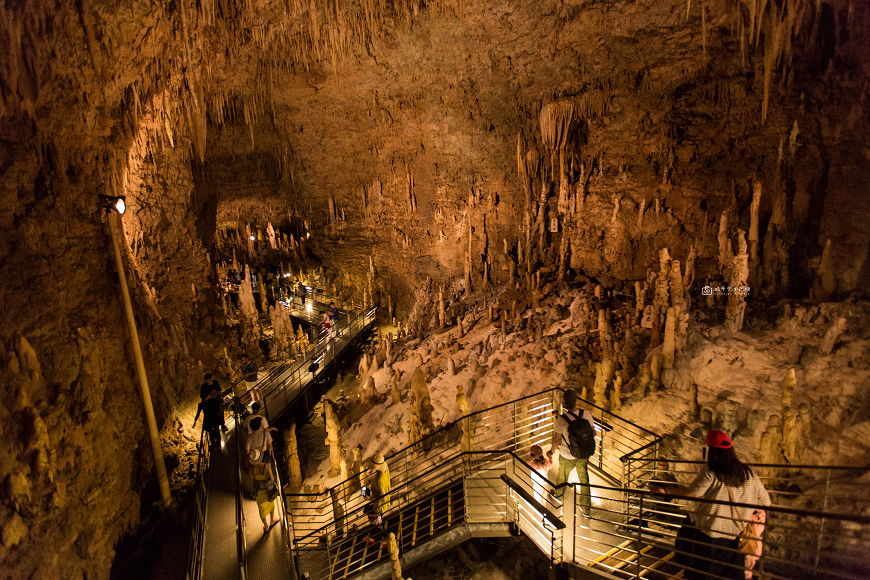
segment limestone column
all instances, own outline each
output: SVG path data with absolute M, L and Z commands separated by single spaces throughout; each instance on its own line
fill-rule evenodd
M 749 269 L 747 247 L 743 231 L 738 229 L 738 252 L 732 259 L 731 274 L 729 280 L 730 292 L 727 303 L 725 328 L 726 332 L 732 333 L 742 330 L 745 311 L 745 293 L 742 289 L 748 286 Z
M 391 565 L 391 580 L 403 580 L 400 558 L 400 553 L 396 537 L 394 533 L 390 532 L 388 536 L 388 543 Z
M 294 423 L 288 429 L 284 431 L 285 451 L 289 474 L 289 485 L 291 493 L 301 490 L 303 480 L 298 452 L 298 449 Z
M 679 313 L 679 308 L 671 306 L 667 310 L 662 357 L 662 369 L 669 369 L 673 367 L 674 361 L 674 356 L 676 344 L 675 333 L 677 320 Z
M 466 452 L 473 451 L 474 443 L 474 435 L 472 429 L 472 417 L 469 416 L 472 412 L 463 388 L 460 384 L 457 388 L 457 393 L 456 398 L 462 420 L 461 451 Z
M 339 475 L 344 452 L 340 440 L 339 427 L 332 400 L 324 398 L 325 426 L 327 433 L 327 437 L 324 443 L 329 446 L 330 470 L 327 476 L 332 477 Z
M 750 286 L 754 287 L 758 287 L 758 283 L 761 277 L 759 273 L 759 257 L 758 253 L 759 247 L 759 216 L 762 188 L 761 183 L 756 179 L 753 184 L 753 195 L 750 208 L 750 227 L 748 235 L 749 251 L 749 274 L 748 281 Z

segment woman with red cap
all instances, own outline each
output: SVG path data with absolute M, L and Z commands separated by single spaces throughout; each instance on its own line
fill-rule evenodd
M 709 578 L 742 580 L 747 577 L 744 556 L 739 549 L 739 536 L 755 512 L 765 512 L 749 507 L 699 502 L 694 512 L 694 522 L 689 516 L 678 534 L 676 561 L 684 566 L 684 577 L 688 579 L 704 579 Z M 771 502 L 766 489 L 752 470 L 738 459 L 729 437 L 721 431 L 711 430 L 705 439 L 708 447 L 707 463 L 689 486 L 678 486 L 666 489 L 658 486 L 650 486 L 653 493 L 666 493 L 731 503 L 769 506 Z

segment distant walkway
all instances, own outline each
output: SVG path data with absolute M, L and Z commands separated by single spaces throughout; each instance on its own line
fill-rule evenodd
M 245 441 L 234 425 L 225 436 L 221 452 L 212 452 L 205 472 L 204 519 L 200 577 L 205 580 L 231 580 L 252 578 L 258 580 L 296 579 L 296 574 L 290 558 L 288 522 L 281 495 L 277 503 L 282 522 L 267 534 L 263 533 L 256 503 L 247 496 L 247 475 L 241 476 L 247 467 L 240 459 Z M 322 330 L 305 355 L 277 364 L 262 375 L 259 384 L 264 400 L 264 411 L 269 421 L 273 421 L 296 402 L 320 371 L 341 355 L 359 334 L 374 321 L 374 308 L 365 312 L 355 309 L 342 312 L 337 327 L 332 335 Z M 320 313 L 332 299 L 327 296 L 327 303 L 308 302 L 312 307 L 302 306 L 299 300 L 285 304 L 294 316 L 319 325 Z

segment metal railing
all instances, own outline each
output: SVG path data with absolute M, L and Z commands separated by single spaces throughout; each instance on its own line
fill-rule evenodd
M 288 361 L 271 370 L 266 377 L 258 381 L 263 403 L 264 412 L 268 420 L 272 421 L 277 417 L 297 398 L 306 394 L 307 387 L 320 369 L 324 369 L 336 359 L 343 349 L 362 333 L 365 328 L 374 322 L 376 309 L 372 307 L 367 311 L 353 311 L 340 318 L 338 323 L 328 331 L 322 329 L 317 339 L 304 355 Z
M 673 483 L 672 479 L 687 480 L 701 462 L 660 459 L 658 435 L 582 400 L 579 405 L 594 414 L 599 448 L 589 463 L 592 471 L 618 482 L 614 485 L 589 484 L 592 510 L 588 517 L 581 512 L 582 487 L 578 484 L 557 485 L 534 472 L 523 458 L 534 443 L 546 448 L 552 436 L 558 388 L 465 416 L 386 458 L 392 482 L 390 511 L 384 516 L 389 531 L 395 532 L 402 552 L 415 547 L 414 525 L 405 512 L 448 485 L 462 482 L 462 508 L 451 515 L 464 525 L 512 523 L 528 536 L 554 563 L 570 563 L 605 573 L 634 578 L 648 577 L 654 572 L 676 574 L 684 564 L 685 543 L 674 549 L 683 521 L 695 509 L 674 503 L 641 487 L 650 483 Z M 755 570 L 774 580 L 798 579 L 814 576 L 849 580 L 868 577 L 870 569 L 866 555 L 870 549 L 870 517 L 854 514 L 870 510 L 870 501 L 856 477 L 869 469 L 830 466 L 767 465 L 753 466 L 767 488 L 775 505 L 767 508 L 767 528 Z M 285 500 L 292 522 L 291 547 L 299 572 L 308 572 L 314 580 L 348 577 L 379 562 L 378 558 L 352 560 L 353 538 L 369 526 L 363 512 L 366 500 L 358 492 L 361 479 L 371 474 L 367 470 L 320 494 L 286 494 Z M 742 575 L 746 562 L 741 554 L 729 575 Z M 470 433 L 474 451 L 460 451 L 461 440 Z M 746 504 L 733 504 L 743 512 L 762 507 Z M 564 487 L 562 501 L 555 500 L 550 492 Z M 699 499 L 693 502 L 726 505 L 730 503 Z M 847 511 L 833 506 L 849 506 Z
M 201 580 L 204 545 L 207 491 L 205 474 L 208 468 L 210 456 L 209 447 L 206 443 L 205 429 L 201 429 L 198 449 L 197 472 L 194 486 L 195 490 L 194 497 L 195 506 L 188 560 L 186 578 L 188 580 Z
M 420 441 L 386 457 L 391 472 L 392 496 L 398 505 L 408 505 L 425 497 L 450 481 L 450 477 L 465 476 L 466 511 L 471 522 L 487 523 L 505 521 L 506 505 L 487 503 L 491 488 L 503 489 L 504 483 L 499 478 L 506 471 L 500 467 L 492 473 L 492 458 L 486 453 L 513 453 L 520 457 L 527 457 L 532 446 L 537 444 L 547 449 L 553 438 L 553 428 L 563 389 L 551 389 L 470 414 L 429 434 Z M 342 538 L 345 531 L 360 525 L 365 501 L 358 493 L 361 478 L 366 479 L 373 473 L 368 471 L 353 476 L 321 494 L 288 494 L 287 500 L 293 523 L 293 546 L 299 560 L 303 560 L 305 551 L 318 551 L 325 543 L 328 549 L 334 538 Z M 639 447 L 656 438 L 655 434 L 581 399 L 577 404 L 593 413 L 598 444 L 590 465 L 604 474 L 619 481 L 623 471 L 621 461 L 617 469 L 616 463 L 626 450 L 630 450 L 632 438 L 637 439 L 635 446 Z M 474 453 L 461 453 L 462 436 L 470 437 Z M 542 499 L 550 509 L 558 509 L 558 503 L 548 495 Z M 469 489 L 468 476 L 474 474 L 474 481 Z M 460 466 L 459 457 L 466 457 Z M 555 554 L 561 548 L 553 548 Z
M 240 573 L 240 579 L 247 579 L 247 550 L 246 521 L 243 504 L 243 479 L 241 458 L 243 455 L 241 437 L 244 424 L 240 419 L 238 414 L 239 408 L 238 399 L 234 398 L 233 412 L 236 448 L 236 481 L 235 508 L 237 563 Z
M 870 466 L 859 467 L 776 464 L 747 464 L 766 488 L 774 507 L 764 508 L 767 512 L 766 530 L 761 543 L 762 551 L 757 567 L 773 578 L 799 578 L 815 575 L 834 578 L 852 578 L 856 569 L 861 577 L 870 576 L 870 563 L 866 556 L 870 543 L 870 519 L 861 519 L 861 515 L 870 513 L 870 496 L 866 494 L 863 478 L 869 470 Z M 681 522 L 673 522 L 674 516 L 664 518 L 663 514 L 693 514 L 696 508 L 692 503 L 723 503 L 693 499 L 685 505 L 674 504 L 660 496 L 647 496 L 645 501 L 639 491 L 632 491 L 626 513 L 630 518 L 657 521 L 659 526 L 675 536 Z M 706 462 L 659 458 L 655 467 L 646 466 L 637 481 L 642 485 L 670 486 L 676 483 L 687 484 Z M 741 524 L 745 526 L 748 520 L 742 517 Z

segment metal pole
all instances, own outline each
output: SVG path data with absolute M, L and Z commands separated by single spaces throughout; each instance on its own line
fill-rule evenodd
M 130 337 L 145 415 L 150 438 L 156 473 L 164 506 L 169 507 L 172 501 L 159 434 L 156 422 L 136 325 L 129 294 L 118 240 L 121 215 L 111 211 L 107 214 L 114 254 Z

